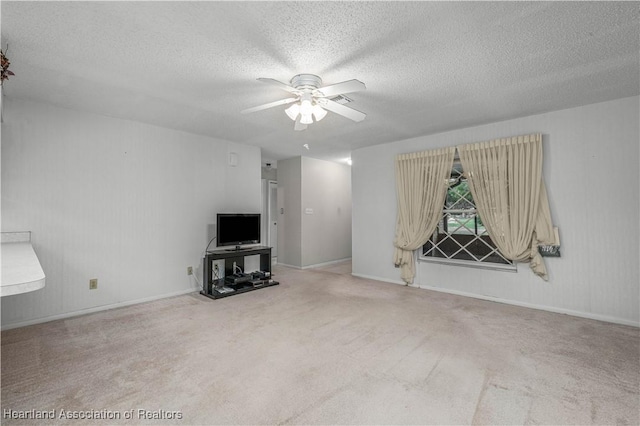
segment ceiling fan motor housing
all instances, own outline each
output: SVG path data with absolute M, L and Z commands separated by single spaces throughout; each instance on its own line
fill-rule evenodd
M 318 76 L 311 74 L 298 74 L 291 79 L 291 85 L 295 88 L 300 90 L 309 89 L 315 90 L 322 85 L 322 79 Z

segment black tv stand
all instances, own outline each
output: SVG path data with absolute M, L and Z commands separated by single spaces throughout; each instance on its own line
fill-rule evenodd
M 201 294 L 216 299 L 234 295 L 280 284 L 274 280 L 271 271 L 271 248 L 262 246 L 247 248 L 237 247 L 233 249 L 207 251 L 204 258 L 203 287 Z M 245 256 L 260 255 L 260 271 L 255 273 L 244 273 L 244 264 Z M 243 272 L 238 274 L 234 269 L 234 264 Z M 225 279 L 225 277 L 233 277 L 233 279 Z

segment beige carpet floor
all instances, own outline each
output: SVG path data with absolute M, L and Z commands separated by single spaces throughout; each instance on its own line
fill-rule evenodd
M 2 424 L 493 424 L 639 424 L 640 329 L 351 277 L 346 264 L 314 270 L 301 271 L 277 266 L 275 273 L 281 285 L 214 301 L 197 293 L 1 332 L 2 375 L 1 392 Z M 12 417 L 51 415 L 54 420 L 18 419 Z M 117 417 L 104 420 L 86 419 L 90 416 Z

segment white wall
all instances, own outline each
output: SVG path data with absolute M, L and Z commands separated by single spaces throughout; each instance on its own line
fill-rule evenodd
M 469 143 L 522 134 L 542 133 L 545 153 L 544 173 L 550 200 L 553 221 L 560 229 L 562 258 L 545 258 L 550 279 L 546 282 L 535 276 L 526 264 L 519 264 L 517 273 L 495 271 L 419 262 L 415 282 L 417 286 L 632 325 L 639 325 L 640 286 L 638 237 L 640 233 L 639 198 L 639 180 L 640 110 L 638 96 L 543 114 L 356 150 L 352 153 L 353 207 L 353 274 L 400 283 L 399 270 L 393 267 L 393 242 L 396 219 L 396 199 L 394 169 L 394 158 L 396 154 Z
M 289 159 L 278 161 L 278 181 L 277 200 L 279 216 L 278 219 L 277 251 L 278 257 L 278 263 L 291 266 L 301 266 L 302 258 L 302 224 L 301 201 L 302 197 L 301 174 L 301 167 L 302 167 L 301 156 Z
M 302 267 L 312 266 L 344 259 L 351 258 L 352 240 L 351 169 L 348 165 L 305 157 L 302 157 Z
M 310 267 L 349 258 L 351 257 L 351 171 L 349 166 L 338 163 L 304 157 L 296 157 L 278 162 L 278 209 L 283 208 L 285 213 L 280 215 L 278 225 L 278 263 L 301 268 Z
M 2 324 L 3 328 L 191 291 L 198 285 L 186 272 L 187 266 L 194 266 L 201 277 L 201 255 L 208 241 L 208 224 L 215 223 L 215 214 L 221 211 L 260 212 L 260 148 L 242 145 L 134 122 L 78 112 L 27 101 L 12 100 L 5 102 L 2 129 L 2 231 L 31 230 L 34 247 L 46 275 L 45 289 L 30 293 L 2 298 Z M 238 166 L 230 167 L 227 161 L 229 152 L 238 153 Z M 98 278 L 98 290 L 89 290 L 90 278 Z

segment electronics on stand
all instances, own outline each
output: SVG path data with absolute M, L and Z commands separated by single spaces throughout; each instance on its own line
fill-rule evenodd
M 226 213 L 218 213 L 216 229 L 217 235 L 209 241 L 210 245 L 216 239 L 218 250 L 209 250 L 209 245 L 205 248 L 203 277 L 204 281 L 201 294 L 214 299 L 235 295 L 265 287 L 279 285 L 279 282 L 275 281 L 271 272 L 272 263 L 271 248 L 257 245 L 260 241 L 260 214 Z M 256 272 L 245 272 L 245 267 Z M 255 264 L 257 259 L 260 265 Z
M 270 272 L 257 271 L 250 273 L 238 273 L 226 276 L 225 279 L 226 284 L 233 285 L 237 285 L 245 283 L 249 283 L 253 285 L 261 285 L 266 283 L 270 281 Z
M 249 283 L 256 287 L 262 286 L 271 282 L 270 276 L 271 276 L 270 272 L 266 272 L 258 271 L 251 274 L 252 277 Z
M 236 285 L 241 284 L 247 282 L 251 280 L 251 275 L 240 273 L 235 273 L 237 274 L 227 275 L 225 278 L 225 282 L 232 285 Z
M 243 245 L 260 244 L 261 230 L 260 225 L 261 217 L 259 213 L 248 214 L 236 213 L 217 213 L 216 229 L 217 235 L 216 243 L 218 247 L 229 246 L 234 246 L 234 250 L 239 251 Z

